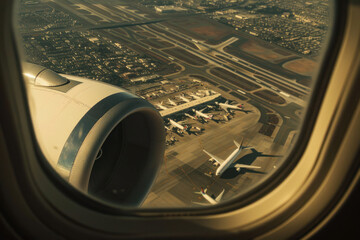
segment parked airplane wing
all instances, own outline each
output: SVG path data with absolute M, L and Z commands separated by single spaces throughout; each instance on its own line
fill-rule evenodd
M 224 160 L 210 153 L 205 150 L 202 150 L 207 154 L 214 160 L 220 164 L 221 164 L 225 161 Z
M 203 112 L 207 107 L 204 108 L 200 110 L 199 111 L 199 112 Z
M 207 206 L 211 205 L 208 203 L 195 202 L 191 202 L 198 205 Z
M 215 199 L 216 202 L 220 202 L 223 195 L 225 191 L 225 189 L 223 189 L 223 190 Z
M 255 169 L 262 168 L 260 166 L 256 166 L 241 164 L 235 164 L 234 167 L 238 169 L 240 168 Z
M 233 140 L 234 144 L 238 147 L 236 148 L 240 148 L 244 149 L 246 147 L 243 147 L 243 143 L 244 139 L 243 137 L 240 144 L 235 140 Z

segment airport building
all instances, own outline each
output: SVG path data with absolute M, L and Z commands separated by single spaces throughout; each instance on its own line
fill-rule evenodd
M 157 13 L 170 13 L 181 12 L 185 12 L 188 10 L 186 9 L 181 7 L 171 6 L 156 6 L 154 7 Z
M 154 75 L 146 76 L 144 76 L 136 78 L 130 80 L 132 83 L 145 82 L 152 80 L 154 80 L 160 78 L 160 76 L 155 74 Z
M 160 115 L 163 117 L 171 115 L 176 113 L 181 112 L 188 109 L 196 107 L 196 106 L 204 104 L 212 101 L 220 97 L 222 95 L 218 93 L 212 95 L 203 97 L 199 99 L 194 100 L 187 103 L 180 104 L 176 106 L 163 110 L 159 111 Z

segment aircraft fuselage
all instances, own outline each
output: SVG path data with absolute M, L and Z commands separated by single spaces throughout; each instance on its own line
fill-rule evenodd
M 232 152 L 230 156 L 221 164 L 220 165 L 217 169 L 215 173 L 216 176 L 219 176 L 229 168 L 233 163 L 239 155 L 242 149 L 242 148 L 238 147 L 240 148 L 238 148 Z
M 202 192 L 201 194 L 210 204 L 214 205 L 218 203 L 217 201 L 216 201 L 211 197 L 207 194 Z

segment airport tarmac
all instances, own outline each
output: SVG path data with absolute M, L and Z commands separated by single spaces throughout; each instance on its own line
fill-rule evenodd
M 225 192 L 222 201 L 230 199 L 253 186 L 271 172 L 275 170 L 275 166 L 282 160 L 281 156 L 284 150 L 283 146 L 273 145 L 273 138 L 259 134 L 258 131 L 263 125 L 257 121 L 260 119 L 260 111 L 250 104 L 246 104 L 246 110 L 253 111 L 247 114 L 241 111 L 235 111 L 235 115 L 229 122 L 217 123 L 211 120 L 207 123 L 202 124 L 198 122 L 196 124 L 201 126 L 206 129 L 203 134 L 195 136 L 185 133 L 183 137 L 169 131 L 169 134 L 175 136 L 179 141 L 174 145 L 167 148 L 165 155 L 165 159 L 154 185 L 142 206 L 147 208 L 152 207 L 181 207 L 198 206 L 192 202 L 202 202 L 207 203 L 207 201 L 193 192 L 200 191 L 201 187 L 208 189 L 207 194 L 216 196 L 225 188 Z M 262 168 L 254 170 L 247 170 L 243 169 L 238 173 L 234 168 L 230 168 L 219 177 L 213 175 L 217 168 L 213 163 L 208 161 L 209 157 L 201 149 L 205 149 L 209 152 L 223 159 L 224 159 L 236 149 L 233 139 L 239 142 L 244 138 L 244 145 L 249 145 L 255 148 L 255 150 L 245 149 L 241 152 L 236 163 L 255 165 Z

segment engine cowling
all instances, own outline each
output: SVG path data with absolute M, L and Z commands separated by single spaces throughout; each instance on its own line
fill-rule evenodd
M 157 110 L 148 102 L 120 88 L 100 82 L 79 77 L 59 74 L 40 66 L 24 62 L 23 67 L 24 77 L 28 86 L 30 110 L 37 139 L 43 154 L 53 168 L 58 173 L 76 189 L 111 203 L 130 207 L 139 206 L 147 195 L 161 165 L 164 155 L 165 137 L 163 120 Z

